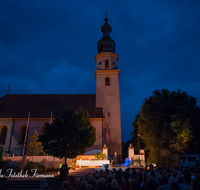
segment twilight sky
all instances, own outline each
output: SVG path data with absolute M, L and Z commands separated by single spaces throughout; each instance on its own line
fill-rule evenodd
M 166 88 L 170 91 L 180 89 L 195 97 L 200 101 L 200 5 L 200 1 L 196 0 L 126 0 L 122 2 L 121 0 L 76 0 L 72 1 L 62 0 L 57 1 L 53 0 L 0 0 L 0 97 L 4 96 L 7 92 L 8 86 L 10 86 L 10 94 L 95 94 L 96 90 L 96 84 L 94 72 L 96 68 L 96 63 L 94 57 L 97 53 L 97 41 L 102 38 L 101 27 L 104 24 L 105 12 L 108 13 L 108 22 L 112 27 L 111 37 L 116 43 L 116 52 L 119 56 L 118 67 L 120 70 L 120 89 L 121 109 L 122 131 L 122 140 L 126 141 L 131 138 L 130 134 L 133 130 L 132 125 L 136 115 L 139 111 L 145 97 L 151 96 L 154 90 Z

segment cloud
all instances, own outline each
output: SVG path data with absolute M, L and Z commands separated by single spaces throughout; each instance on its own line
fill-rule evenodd
M 100 1 L 58 1 L 46 0 L 42 1 L 36 0 L 32 1 L 20 0 L 18 1 L 0 0 L 0 97 L 7 93 L 7 85 L 10 85 L 10 93 L 50 93 L 55 93 L 59 94 L 64 93 L 79 93 L 95 94 L 95 81 L 94 72 L 96 65 L 94 57 L 97 52 L 97 41 L 102 38 L 101 27 L 104 23 L 105 12 L 108 11 L 108 22 L 112 27 L 111 38 L 115 40 L 116 44 L 116 53 L 119 54 L 118 67 L 121 70 L 120 75 L 120 93 L 122 116 L 122 132 L 123 140 L 130 137 L 128 133 L 133 130 L 131 125 L 142 104 L 144 98 L 150 96 L 155 89 L 167 88 L 170 90 L 176 90 L 179 88 L 200 99 L 200 94 L 198 91 L 200 81 L 199 72 L 200 68 L 199 64 L 200 60 L 200 56 L 199 52 L 200 46 L 200 26 L 199 22 L 200 14 L 199 9 L 200 5 L 200 1 L 134 1 L 128 0 L 122 3 L 120 0 Z

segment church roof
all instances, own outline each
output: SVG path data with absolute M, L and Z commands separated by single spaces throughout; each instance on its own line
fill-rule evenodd
M 91 118 L 103 118 L 103 108 L 96 108 L 95 106 L 96 98 L 96 94 L 8 94 L 0 98 L 0 118 L 27 118 L 30 111 L 30 118 L 50 118 L 52 112 L 53 119 L 57 114 L 62 115 L 68 108 L 75 112 L 81 107 L 89 112 Z

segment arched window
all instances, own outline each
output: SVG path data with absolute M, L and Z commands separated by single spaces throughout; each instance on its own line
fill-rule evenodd
M 0 129 L 0 143 L 1 145 L 5 145 L 6 138 L 7 134 L 7 127 L 5 126 L 1 126 Z
M 23 125 L 20 129 L 19 133 L 18 142 L 19 145 L 23 145 L 25 140 L 26 130 L 26 125 Z M 28 137 L 28 132 L 27 135 Z
M 43 135 L 46 134 L 47 127 L 44 125 L 41 129 L 41 133 L 39 134 Z
M 105 80 L 105 86 L 110 86 L 110 77 L 106 77 Z
M 109 60 L 105 60 L 105 69 L 109 69 Z

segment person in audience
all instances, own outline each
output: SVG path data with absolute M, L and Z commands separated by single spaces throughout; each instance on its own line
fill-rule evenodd
M 174 181 L 170 183 L 170 186 L 171 190 L 180 190 L 180 188 L 179 184 L 175 181 Z
M 193 179 L 191 184 L 192 188 L 192 190 L 200 190 L 200 180 L 198 179 Z
M 131 179 L 130 182 L 130 190 L 140 190 L 140 186 L 138 181 L 135 179 Z
M 119 188 L 119 187 L 118 183 L 116 179 L 112 180 L 111 184 L 113 188 L 113 190 L 118 190 Z
M 63 190 L 72 190 L 71 185 L 70 187 L 70 182 L 68 181 L 63 181 L 60 189 Z
M 200 190 L 200 167 L 191 167 L 183 168 L 179 167 L 175 168 L 166 167 L 160 168 L 155 168 L 151 170 L 140 170 L 138 171 L 134 169 L 130 172 L 130 169 L 126 168 L 124 172 L 122 169 L 116 170 L 115 168 L 112 170 L 108 170 L 102 171 L 104 170 L 97 171 L 93 174 L 87 173 L 85 177 L 81 177 L 80 180 L 75 180 L 73 176 L 68 176 L 66 181 L 64 173 L 65 172 L 61 172 L 62 179 L 65 179 L 62 183 L 61 190 Z

